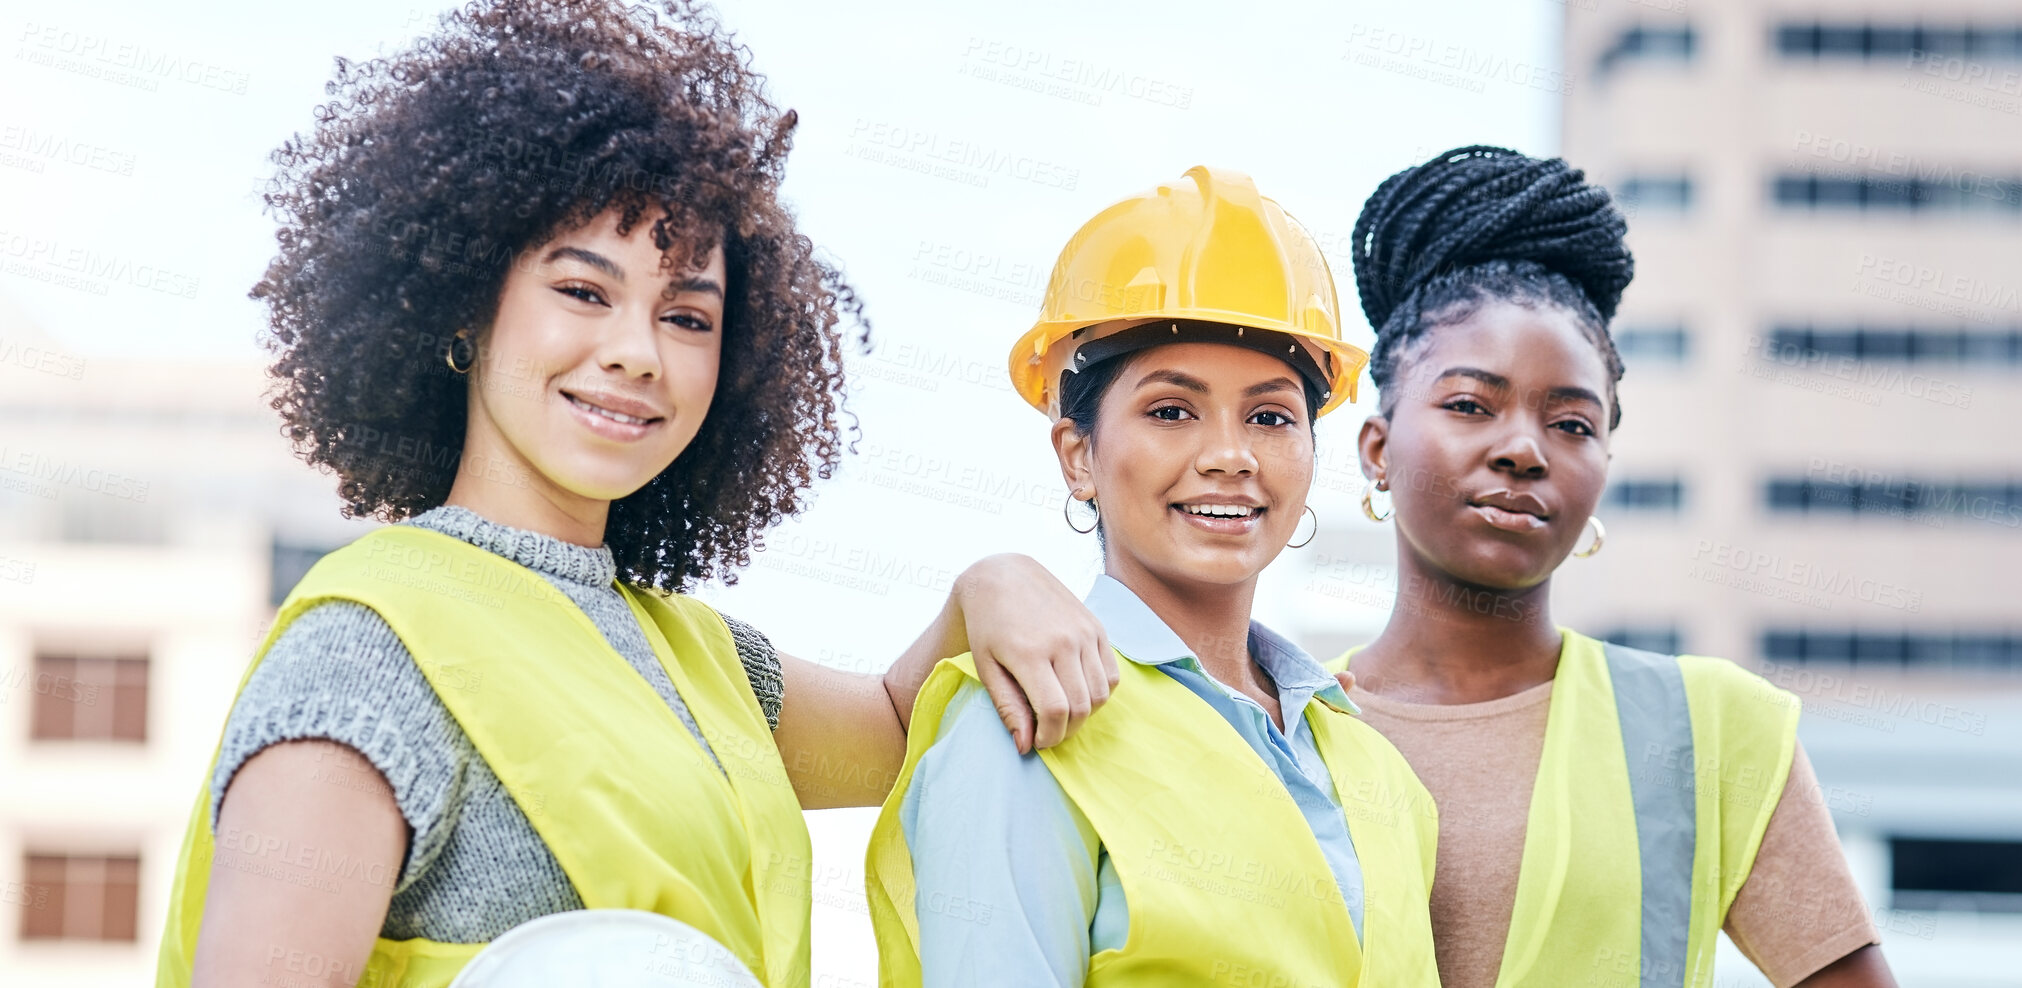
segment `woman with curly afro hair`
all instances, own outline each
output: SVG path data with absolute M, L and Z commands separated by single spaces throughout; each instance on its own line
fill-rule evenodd
M 1033 560 L 994 556 L 963 572 L 940 616 L 879 682 L 775 654 L 764 635 L 680 593 L 706 577 L 733 581 L 763 530 L 802 508 L 805 489 L 840 462 L 843 321 L 860 322 L 858 300 L 777 199 L 795 115 L 770 105 L 744 51 L 708 16 L 677 2 L 652 10 L 605 0 L 478 0 L 394 58 L 339 65 L 313 132 L 284 144 L 267 201 L 281 216 L 280 253 L 252 294 L 271 310 L 275 407 L 300 456 L 336 474 L 346 514 L 394 522 L 325 557 L 289 595 L 244 679 L 187 831 L 160 956 L 162 984 L 237 984 L 305 976 L 304 984 L 445 985 L 482 945 L 522 922 L 578 908 L 636 908 L 674 917 L 722 943 L 769 986 L 807 984 L 811 856 L 801 808 L 878 804 L 900 766 L 913 693 L 940 656 L 977 653 L 999 712 L 1024 749 L 1054 744 L 1104 699 L 1117 673 L 1098 623 Z M 1066 614 L 1036 630 L 1021 615 Z

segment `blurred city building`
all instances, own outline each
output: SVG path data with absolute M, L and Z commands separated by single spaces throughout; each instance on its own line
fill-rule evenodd
M 150 982 L 183 827 L 238 681 L 280 598 L 320 552 L 356 535 L 337 513 L 331 482 L 293 458 L 261 396 L 266 381 L 261 365 L 122 360 L 70 352 L 0 300 L 0 793 L 0 969 L 10 985 L 129 986 Z

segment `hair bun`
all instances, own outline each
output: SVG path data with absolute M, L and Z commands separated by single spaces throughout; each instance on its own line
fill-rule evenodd
M 1539 160 L 1505 148 L 1478 145 L 1454 149 L 1387 178 L 1367 200 L 1353 230 L 1352 261 L 1362 307 L 1372 327 L 1380 332 L 1392 311 L 1417 288 L 1439 274 L 1489 260 L 1532 261 L 1564 274 L 1581 287 L 1605 320 L 1612 318 L 1633 273 L 1633 260 L 1624 241 L 1626 223 L 1605 188 L 1585 183 L 1583 173 L 1559 158 Z

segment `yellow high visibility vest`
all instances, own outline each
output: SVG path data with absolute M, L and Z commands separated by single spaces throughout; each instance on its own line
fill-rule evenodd
M 1438 985 L 1428 909 L 1437 827 L 1432 801 L 1395 748 L 1368 726 L 1318 701 L 1305 714 L 1333 780 L 1363 874 L 1364 906 L 1361 940 L 1319 844 L 1282 783 L 1220 714 L 1165 672 L 1125 660 L 1113 695 L 1072 738 L 1039 754 L 1068 797 L 1095 829 L 1123 885 L 1131 919 L 1125 945 L 1090 958 L 1088 986 L 1209 984 L 1397 988 Z M 873 831 L 867 857 L 867 892 L 881 956 L 881 985 L 895 988 L 922 984 L 914 873 L 897 814 L 918 760 L 936 739 L 946 707 L 961 685 L 976 678 L 972 659 L 966 655 L 939 663 L 916 700 L 905 763 Z
M 291 593 L 253 661 L 254 668 L 290 622 L 312 606 L 335 599 L 370 606 L 395 631 L 439 696 L 557 860 L 587 908 L 628 908 L 655 912 L 687 922 L 725 945 L 771 988 L 809 984 L 810 841 L 799 806 L 724 621 L 700 601 L 618 585 L 658 657 L 722 765 L 720 772 L 670 708 L 573 602 L 529 569 L 456 538 L 410 525 L 377 529 L 318 562 Z M 192 811 L 177 870 L 159 962 L 158 985 L 188 986 L 215 848 L 206 783 Z M 446 985 L 483 945 L 378 939 L 360 983 L 383 987 Z
M 1706 988 L 1712 984 L 1715 943 L 1729 907 L 1752 867 L 1770 816 L 1781 797 L 1795 749 L 1799 700 L 1723 658 L 1662 655 L 1605 643 L 1562 628 L 1563 642 L 1529 814 L 1511 924 L 1496 984 L 1500 988 L 1556 988 L 1567 985 Z M 1329 666 L 1347 668 L 1353 649 Z

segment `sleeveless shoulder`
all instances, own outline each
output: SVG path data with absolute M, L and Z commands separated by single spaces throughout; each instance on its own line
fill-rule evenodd
M 768 638 L 754 627 L 722 613 L 700 599 L 684 594 L 671 594 L 635 587 L 627 587 L 628 592 L 650 613 L 671 613 L 709 639 L 711 624 L 722 628 L 770 730 L 776 730 L 783 698 L 784 686 L 781 660 Z
M 214 833 L 223 799 L 235 772 L 254 755 L 272 744 L 305 739 L 333 740 L 357 750 L 379 771 L 413 833 L 400 883 L 404 888 L 446 845 L 464 790 L 473 748 L 390 626 L 373 610 L 352 601 L 331 600 L 308 607 L 282 631 L 252 673 L 229 715 L 211 780 L 210 822 Z M 330 783 L 366 790 L 383 786 L 379 779 L 331 777 Z
M 1794 716 L 1802 705 L 1797 696 L 1729 659 L 1688 654 L 1676 657 L 1685 676 L 1696 688 L 1710 691 L 1728 702 L 1770 711 L 1784 711 Z
M 1677 656 L 1691 706 L 1694 733 L 1702 736 L 1701 745 L 1717 739 L 1726 762 L 1758 762 L 1766 767 L 1751 787 L 1760 790 L 1755 806 L 1762 825 L 1779 797 L 1795 751 L 1798 721 L 1803 707 L 1798 696 L 1727 659 L 1694 655 Z

